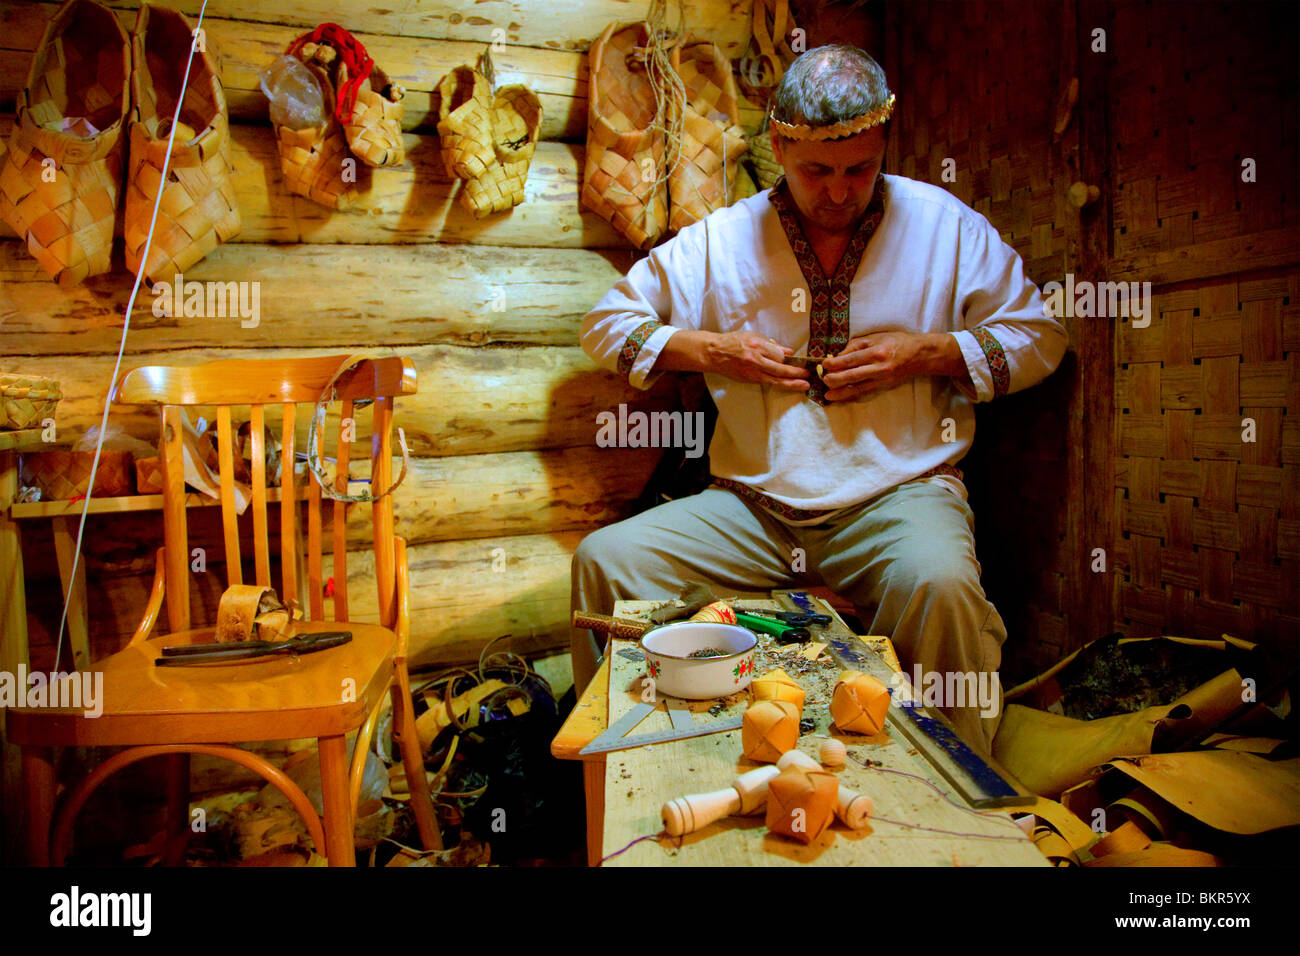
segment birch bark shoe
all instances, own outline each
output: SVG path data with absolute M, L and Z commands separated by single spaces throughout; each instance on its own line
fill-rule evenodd
M 655 127 L 655 93 L 644 71 L 635 67 L 634 48 L 648 46 L 649 36 L 645 22 L 613 24 L 590 47 L 590 76 L 588 133 L 582 194 L 582 205 L 609 221 L 614 228 L 640 249 L 649 249 L 667 227 L 667 190 L 660 180 L 666 151 L 663 132 Z
M 20 236 L 45 271 L 62 285 L 76 284 L 91 276 L 108 272 L 123 169 L 125 123 L 130 102 L 128 85 L 130 54 L 128 37 L 113 13 L 93 0 L 68 0 L 51 19 L 33 57 L 26 83 L 17 96 L 16 121 L 0 175 L 0 217 Z
M 354 163 L 343 128 L 337 117 L 334 86 L 324 66 L 317 58 L 317 54 L 333 48 L 306 42 L 309 34 L 292 41 L 286 53 L 302 62 L 319 83 L 323 104 L 321 122 L 296 128 L 278 122 L 275 127 L 284 186 L 291 193 L 302 196 L 327 207 L 343 210 L 352 206 L 356 190 L 356 176 L 347 176 L 344 163 L 350 160 Z
M 440 95 L 438 131 L 443 162 L 448 172 L 464 180 L 475 180 L 487 173 L 496 159 L 492 128 L 493 101 L 489 81 L 479 71 L 467 66 L 457 66 L 440 81 L 438 89 Z
M 370 73 L 357 87 L 349 118 L 342 126 L 353 154 L 371 167 L 387 167 L 401 164 L 405 157 L 402 129 L 404 87 L 395 83 L 390 83 L 386 75 L 373 66 Z M 340 84 L 348 82 L 347 66 L 340 66 Z
M 682 117 L 680 158 L 670 173 L 668 185 L 671 208 L 669 230 L 677 231 L 729 204 L 736 183 L 738 160 L 749 149 L 740 122 L 736 87 L 728 60 L 713 43 L 688 37 L 670 53 L 672 65 L 685 86 L 686 94 Z
M 240 233 L 241 218 L 235 201 L 229 125 L 225 99 L 216 66 L 207 50 L 195 49 L 169 161 L 166 152 L 193 39 L 193 28 L 180 12 L 141 4 L 132 43 L 134 58 L 132 77 L 133 101 L 124 232 L 127 267 L 154 282 L 167 282 Z M 148 261 L 141 264 L 159 189 L 162 193 Z M 166 182 L 161 178 L 165 159 L 167 167 Z
M 520 83 L 501 88 L 495 93 L 492 117 L 495 159 L 483 177 L 466 181 L 461 196 L 462 205 L 479 219 L 496 212 L 505 211 L 523 202 L 528 171 L 540 132 L 542 113 L 541 102 L 532 90 Z

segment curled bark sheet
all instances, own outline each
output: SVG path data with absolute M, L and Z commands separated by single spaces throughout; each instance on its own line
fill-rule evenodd
M 1093 768 L 1116 757 L 1150 754 L 1156 731 L 1191 713 L 1183 704 L 1147 708 L 1132 714 L 1082 721 L 1014 704 L 1007 705 L 993 748 L 994 758 L 1033 792 L 1043 796 L 1054 797 L 1085 778 Z

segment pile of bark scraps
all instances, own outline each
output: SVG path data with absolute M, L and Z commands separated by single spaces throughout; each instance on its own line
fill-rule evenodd
M 1087 721 L 1136 711 L 1169 703 L 1232 667 L 1231 659 L 1221 650 L 1159 639 L 1119 642 L 1117 634 L 1087 646 L 1054 677 L 1063 694 L 1061 701 L 1065 716 Z

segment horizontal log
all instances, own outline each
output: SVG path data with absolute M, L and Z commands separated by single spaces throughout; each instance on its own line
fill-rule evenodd
M 522 654 L 569 646 L 570 562 L 583 532 L 567 532 L 553 535 L 523 535 L 425 544 L 408 549 L 411 595 L 411 662 L 417 666 L 475 661 L 485 643 L 504 635 L 496 648 Z M 123 647 L 136 627 L 152 580 L 148 574 L 99 576 L 91 574 L 87 582 L 89 605 L 96 610 L 89 623 L 93 659 L 108 655 Z M 61 604 L 56 584 L 48 581 L 29 582 L 29 630 L 34 662 L 50 657 Z M 349 579 L 352 618 L 361 622 L 377 620 L 372 555 L 352 555 Z M 191 612 L 195 621 L 214 621 L 221 588 L 217 575 L 211 571 L 195 577 Z M 158 632 L 166 633 L 165 611 Z
M 347 350 L 381 344 L 389 348 L 433 344 L 477 345 L 498 344 L 575 345 L 583 316 L 633 263 L 633 252 L 427 244 L 326 246 L 312 244 L 286 247 L 236 243 L 220 247 L 184 275 L 185 281 L 258 283 L 255 319 L 152 315 L 156 296 L 143 286 L 132 313 L 131 340 L 159 350 L 218 348 L 236 343 L 249 348 L 337 347 Z M 123 271 L 93 278 L 79 286 L 63 288 L 53 284 L 20 242 L 0 242 L 0 356 L 115 353 L 134 277 Z M 304 307 L 304 291 L 312 291 L 310 307 Z
M 441 541 L 593 530 L 627 516 L 630 504 L 640 495 L 661 454 L 659 449 L 606 449 L 593 447 L 413 460 L 406 480 L 394 493 L 395 531 L 412 545 Z M 83 559 L 90 575 L 137 575 L 153 573 L 155 551 L 161 544 L 160 511 L 91 516 L 83 545 Z M 30 580 L 58 578 L 49 520 L 25 518 L 20 524 L 26 550 L 25 575 Z M 189 509 L 187 523 L 189 548 L 204 547 L 209 564 L 224 564 L 225 546 L 218 508 Z M 373 543 L 370 507 L 360 503 L 348 509 L 349 550 L 363 551 Z M 241 556 L 247 561 L 252 554 L 251 511 L 241 519 Z M 271 553 L 279 554 L 279 504 L 270 506 Z M 332 506 L 325 505 L 323 517 L 327 538 L 332 534 Z
M 274 134 L 270 127 L 236 126 L 232 128 L 235 193 L 243 224 L 237 241 L 255 243 L 466 243 L 508 246 L 627 249 L 631 246 L 604 219 L 580 208 L 579 194 L 585 148 L 577 144 L 539 143 L 529 171 L 525 202 L 512 210 L 477 221 L 456 200 L 461 185 L 443 166 L 436 136 L 405 135 L 407 158 L 401 166 L 376 171 L 358 163 L 358 194 L 355 207 L 340 212 L 287 192 L 283 186 Z M 13 126 L 13 116 L 0 117 L 0 135 L 7 139 Z M 0 237 L 14 237 L 8 226 L 0 224 Z
M 558 4 L 553 0 L 476 0 L 472 5 L 460 0 L 427 0 L 378 6 L 371 0 L 208 0 L 204 20 L 222 19 L 289 25 L 305 30 L 331 20 L 352 31 L 393 36 L 464 40 L 479 46 L 496 41 L 561 50 L 584 51 L 611 21 L 639 20 L 646 14 L 647 0 L 588 0 L 575 4 Z M 751 0 L 721 4 L 713 0 L 682 0 L 680 6 L 688 29 L 717 41 L 729 56 L 738 57 L 749 37 Z M 196 19 L 204 0 L 149 0 L 153 5 L 177 9 Z M 6 0 L 0 7 L 33 6 L 41 20 L 47 19 L 57 7 L 57 2 L 28 3 Z M 107 0 L 107 7 L 133 12 L 141 0 Z M 134 23 L 134 12 L 125 15 L 128 26 Z M 680 5 L 670 5 L 674 18 Z
M 541 48 L 506 43 L 491 54 L 498 85 L 523 82 L 537 93 L 543 108 L 542 140 L 586 141 L 589 79 L 585 41 L 572 48 Z M 437 84 L 453 67 L 465 64 L 473 65 L 484 49 L 484 41 L 456 39 L 426 39 L 419 35 L 385 35 L 369 23 L 355 34 L 381 69 L 405 87 L 403 128 L 432 133 L 437 126 Z M 251 22 L 244 16 L 229 19 L 215 15 L 210 4 L 204 27 L 208 47 L 217 58 L 232 120 L 241 123 L 269 124 L 268 104 L 259 83 L 259 76 L 301 31 L 301 27 Z M 0 77 L 0 109 L 12 110 L 18 88 L 24 83 L 30 55 L 43 34 L 47 5 L 0 0 L 0 23 L 7 30 Z M 752 130 L 761 122 L 761 112 L 745 102 L 741 121 Z M 122 9 L 118 15 L 129 32 L 134 26 L 135 11 Z M 595 38 L 604 28 L 603 22 L 590 36 Z
M 428 345 L 400 350 L 413 360 L 418 374 L 418 393 L 397 401 L 395 422 L 404 429 L 412 454 L 419 456 L 450 456 L 595 445 L 597 414 L 625 402 L 631 407 L 653 410 L 674 408 L 679 386 L 676 376 L 666 376 L 649 391 L 636 390 L 614 374 L 598 369 L 580 348 L 550 346 L 470 348 Z M 110 384 L 115 356 L 74 356 L 0 358 L 0 372 L 20 372 L 57 379 L 65 396 L 56 409 L 59 445 L 69 444 L 99 421 Z M 305 349 L 191 349 L 182 353 L 150 351 L 128 354 L 122 370 L 146 365 L 193 364 L 225 358 L 266 358 L 330 354 L 339 350 Z M 115 406 L 109 423 L 143 440 L 157 441 L 158 414 L 142 406 Z M 305 442 L 307 422 L 301 421 L 299 440 Z M 368 416 L 359 416 L 361 425 L 368 423 Z
M 410 549 L 411 617 L 410 659 L 413 666 L 476 661 L 485 643 L 503 637 L 494 648 L 522 654 L 569 646 L 570 565 L 573 553 L 584 534 L 573 532 L 554 535 L 530 535 L 427 544 Z M 350 568 L 349 579 L 353 599 L 352 616 L 363 621 L 376 620 L 371 555 L 365 555 Z

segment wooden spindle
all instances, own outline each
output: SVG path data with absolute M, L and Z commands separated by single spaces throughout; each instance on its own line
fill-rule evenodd
M 264 407 L 259 404 L 250 407 L 250 441 L 252 496 L 254 535 L 255 579 L 258 586 L 271 586 L 269 559 L 269 528 L 267 504 L 264 427 Z
M 234 485 L 232 419 L 230 406 L 219 406 L 217 414 L 220 491 L 227 572 L 227 587 L 243 583 Z

